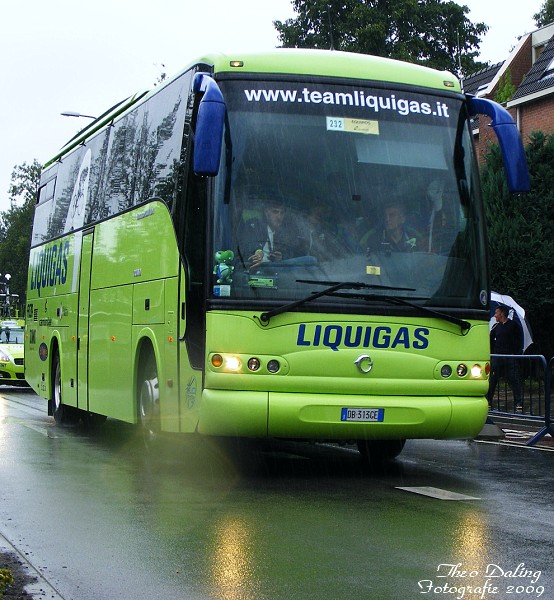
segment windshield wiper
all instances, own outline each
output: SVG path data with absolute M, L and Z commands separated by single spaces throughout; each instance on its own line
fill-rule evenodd
M 425 306 L 416 304 L 405 299 L 393 296 L 379 295 L 374 294 L 370 295 L 364 294 L 342 294 L 330 293 L 329 295 L 337 297 L 341 297 L 362 299 L 370 301 L 377 301 L 381 300 L 393 304 L 408 306 L 421 312 L 441 319 L 459 326 L 464 334 L 466 332 L 471 328 L 471 323 L 465 320 L 432 309 Z
M 415 291 L 415 288 L 406 288 L 375 285 L 358 282 L 337 282 L 302 280 L 295 280 L 299 283 L 304 283 L 320 285 L 328 285 L 328 287 L 307 297 L 290 303 L 277 308 L 271 311 L 264 312 L 260 316 L 261 322 L 268 323 L 272 317 L 292 309 L 323 296 L 330 296 L 363 299 L 369 301 L 382 301 L 399 305 L 408 306 L 424 313 L 457 325 L 461 328 L 463 334 L 470 330 L 471 324 L 467 321 L 411 302 L 405 299 L 394 296 L 375 294 L 362 294 L 336 293 L 342 289 L 360 290 L 365 289 L 387 290 L 404 291 Z
M 299 300 L 286 304 L 273 310 L 264 312 L 260 316 L 261 322 L 268 323 L 271 318 L 280 314 L 286 312 L 304 304 L 326 295 L 333 295 L 333 293 L 341 289 L 379 289 L 405 291 L 415 291 L 414 288 L 402 288 L 368 284 L 359 282 L 337 282 L 310 280 L 304 280 L 298 279 L 296 283 L 303 283 L 319 285 L 326 285 L 329 286 L 319 292 L 315 292 L 308 296 Z

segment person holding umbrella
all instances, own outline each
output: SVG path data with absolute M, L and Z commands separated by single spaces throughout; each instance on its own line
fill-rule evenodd
M 512 355 L 521 354 L 523 349 L 523 339 L 522 330 L 516 322 L 508 318 L 509 308 L 500 304 L 495 311 L 496 323 L 490 331 L 491 355 Z M 516 358 L 492 356 L 491 361 L 491 374 L 489 380 L 489 390 L 487 394 L 489 405 L 491 405 L 499 378 L 504 375 L 512 389 L 514 400 L 515 410 L 519 412 L 523 410 L 521 386 Z

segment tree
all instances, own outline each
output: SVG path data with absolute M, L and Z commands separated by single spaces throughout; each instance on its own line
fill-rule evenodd
M 493 145 L 486 157 L 486 164 L 482 172 L 482 178 L 489 235 L 489 251 L 491 263 L 491 279 L 492 289 L 512 296 L 526 309 L 536 343 L 534 351 L 549 356 L 554 355 L 554 324 L 551 318 L 554 307 L 554 278 L 552 274 L 552 257 L 554 253 L 554 134 L 548 136 L 541 132 L 533 132 L 526 150 L 531 180 L 531 190 L 528 194 L 512 195 L 507 190 L 504 176 L 500 151 L 497 145 Z
M 438 0 L 291 0 L 298 17 L 283 22 L 274 20 L 274 25 L 279 34 L 279 39 L 283 47 L 314 48 L 323 48 L 377 55 L 417 63 L 442 70 L 449 70 L 461 77 L 486 67 L 486 63 L 477 62 L 481 38 L 489 28 L 485 23 L 473 23 L 465 16 L 469 11 L 468 7 L 459 5 L 452 1 Z
M 165 64 L 161 63 L 156 63 L 155 65 L 159 70 L 160 71 L 158 76 L 156 80 L 153 85 L 156 87 L 160 85 L 166 81 L 167 79 L 167 75 L 166 68 Z
M 33 213 L 37 197 L 41 166 L 35 159 L 31 165 L 24 163 L 15 167 L 12 174 L 8 193 L 11 205 L 8 210 L 0 213 L 0 273 L 4 274 L 9 273 L 12 277 L 10 283 L 10 293 L 19 294 L 20 302 L 23 302 L 26 290 L 29 254 Z
M 30 165 L 24 164 L 15 166 L 11 176 L 11 182 L 8 191 L 9 198 L 12 205 L 16 204 L 25 204 L 31 201 L 35 202 L 37 197 L 38 187 L 42 165 L 36 159 Z
M 505 72 L 500 79 L 495 97 L 495 101 L 502 104 L 508 102 L 512 98 L 516 91 L 516 87 L 512 81 L 511 70 L 508 68 Z
M 554 22 L 554 0 L 545 0 L 545 1 L 538 13 L 534 14 L 533 18 L 535 21 L 537 27 L 542 27 L 550 23 Z

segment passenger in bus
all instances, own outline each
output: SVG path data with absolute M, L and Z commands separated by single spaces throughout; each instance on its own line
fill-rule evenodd
M 374 222 L 372 216 L 365 214 L 362 202 L 362 197 L 356 190 L 354 182 L 350 182 L 345 174 L 335 171 L 328 174 L 326 178 L 326 193 L 329 205 L 335 208 L 327 223 L 332 227 L 341 246 L 343 255 L 356 254 L 362 251 L 359 245 L 359 240 L 368 230 L 370 223 Z M 334 256 L 341 256 L 340 252 Z
M 371 251 L 388 253 L 395 252 L 410 252 L 419 250 L 420 236 L 416 230 L 407 224 L 406 208 L 401 201 L 393 201 L 384 208 L 382 226 L 372 229 L 365 234 L 360 241 L 361 246 Z
M 316 201 L 310 207 L 305 218 L 305 223 L 302 228 L 305 233 L 306 238 L 307 254 L 316 258 L 319 262 L 345 256 L 349 253 L 352 253 L 352 242 L 348 239 L 346 230 L 342 228 L 339 220 L 339 216 L 333 213 L 329 207 L 322 203 Z
M 427 228 L 427 234 L 426 251 L 438 254 L 449 254 L 457 234 L 455 215 L 455 209 L 452 202 L 448 198 L 445 189 L 445 183 L 440 180 L 432 180 L 427 189 L 427 198 L 430 211 Z
M 253 269 L 264 263 L 284 260 L 307 255 L 307 240 L 301 234 L 293 220 L 287 213 L 287 207 L 284 201 L 274 200 L 266 203 L 264 207 L 262 219 L 253 219 L 247 222 L 239 234 L 239 255 L 247 256 L 248 268 Z

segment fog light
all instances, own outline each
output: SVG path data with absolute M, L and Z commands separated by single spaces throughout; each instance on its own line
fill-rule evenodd
M 457 367 L 456 371 L 458 376 L 460 377 L 464 377 L 467 374 L 468 370 L 467 366 L 464 364 L 459 364 Z
M 480 365 L 476 364 L 471 368 L 471 376 L 475 378 L 480 378 L 482 375 L 482 369 Z
M 276 373 L 279 371 L 280 367 L 280 363 L 276 360 L 270 360 L 267 365 L 267 368 L 270 373 Z
M 260 367 L 260 360 L 257 358 L 253 357 L 249 359 L 248 364 L 248 369 L 252 371 L 257 371 Z
M 212 357 L 211 361 L 213 366 L 217 368 L 221 367 L 223 363 L 223 359 L 221 355 L 219 354 L 214 354 Z
M 441 369 L 441 375 L 443 378 L 447 378 L 451 376 L 452 372 L 452 367 L 449 365 L 444 365 Z
M 241 363 L 238 357 L 232 356 L 228 356 L 230 357 L 226 357 L 225 368 L 228 370 L 233 371 L 237 371 L 241 368 Z

